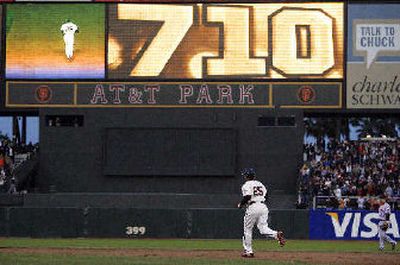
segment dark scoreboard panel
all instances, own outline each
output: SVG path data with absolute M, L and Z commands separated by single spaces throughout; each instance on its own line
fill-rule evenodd
M 266 107 L 342 108 L 342 84 L 344 68 L 344 4 L 340 2 L 279 3 L 206 3 L 171 4 L 151 3 L 55 3 L 5 4 L 6 42 L 4 73 L 5 106 L 13 108 L 60 107 L 190 107 Z

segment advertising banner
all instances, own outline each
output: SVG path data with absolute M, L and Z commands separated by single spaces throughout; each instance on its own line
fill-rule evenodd
M 326 210 L 310 210 L 309 223 L 309 227 L 310 239 L 327 240 L 371 240 L 378 239 L 378 212 L 362 210 L 355 210 L 343 211 L 334 210 L 330 211 Z M 396 211 L 390 215 L 390 220 L 391 224 L 387 232 L 388 235 L 396 239 L 400 239 L 399 228 L 400 216 L 400 212 Z
M 348 11 L 348 51 L 347 74 L 347 108 L 378 109 L 395 109 L 400 108 L 400 15 L 400 4 L 350 4 Z

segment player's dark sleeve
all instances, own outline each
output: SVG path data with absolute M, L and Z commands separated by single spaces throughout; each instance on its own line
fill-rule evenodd
M 240 207 L 242 207 L 247 204 L 247 202 L 251 199 L 251 195 L 246 195 L 245 197 L 244 195 L 240 203 Z
M 385 214 L 386 221 L 389 221 L 390 217 L 390 214 L 388 213 Z

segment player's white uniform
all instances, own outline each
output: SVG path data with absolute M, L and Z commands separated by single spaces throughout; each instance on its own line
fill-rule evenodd
M 381 229 L 382 224 L 386 221 L 386 215 L 389 214 L 390 216 L 391 212 L 390 206 L 386 201 L 384 204 L 380 206 L 378 211 L 379 217 L 378 229 L 379 233 L 379 247 L 382 251 L 384 248 L 384 242 L 386 241 L 392 244 L 397 244 L 394 240 L 387 235 L 385 231 Z
M 78 32 L 78 26 L 75 24 L 71 22 L 67 22 L 63 24 L 60 29 L 61 30 L 63 34 L 63 38 L 65 45 L 65 53 L 68 59 L 70 59 L 73 57 L 74 45 L 74 35 L 77 30 Z
M 242 195 L 245 196 L 251 195 L 251 199 L 249 200 L 248 205 L 245 212 L 244 221 L 244 228 L 243 245 L 245 253 L 253 253 L 252 244 L 252 231 L 255 224 L 256 224 L 261 234 L 265 235 L 270 237 L 277 238 L 277 232 L 269 228 L 267 223 L 269 211 L 267 207 L 264 202 L 267 191 L 265 187 L 260 181 L 254 180 L 247 180 L 242 187 Z

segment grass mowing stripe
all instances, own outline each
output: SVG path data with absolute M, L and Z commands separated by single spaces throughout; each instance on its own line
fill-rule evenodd
M 307 265 L 307 263 L 295 262 L 283 262 L 260 260 L 227 259 L 226 260 L 216 259 L 194 258 L 190 259 L 184 258 L 172 258 L 150 257 L 120 257 L 98 256 L 77 256 L 65 255 L 43 254 L 8 254 L 0 253 L 0 264 L 17 265 L 55 265 L 53 264 L 62 265 L 94 265 L 92 264 L 101 265 L 146 265 L 207 265 L 211 264 L 222 265 L 241 265 L 245 264 L 258 265 Z
M 42 239 L 20 238 L 2 238 L 0 241 L 0 247 L 11 247 L 42 248 L 100 248 L 155 249 L 210 250 L 236 250 L 240 251 L 242 248 L 241 240 L 199 240 L 193 239 L 189 240 L 185 239 Z M 284 248 L 280 248 L 275 240 L 254 240 L 254 248 L 259 251 L 296 251 L 337 252 L 377 252 L 377 241 L 322 241 L 300 240 L 288 240 L 287 244 Z
M 205 250 L 214 249 L 241 249 L 241 240 L 191 240 L 169 239 L 42 239 L 20 238 L 7 238 L 0 240 L 0 247 L 49 247 L 66 248 L 70 247 L 93 248 L 143 248 L 166 249 L 201 249 Z

